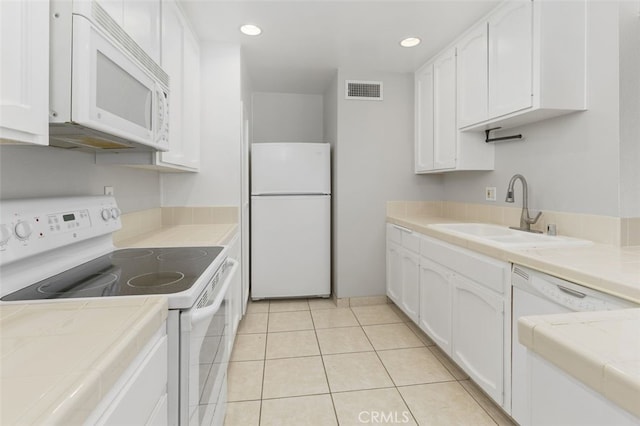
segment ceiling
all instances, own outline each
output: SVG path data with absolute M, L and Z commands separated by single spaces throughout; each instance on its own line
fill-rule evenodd
M 338 68 L 392 72 L 413 72 L 424 62 L 499 3 L 499 1 L 471 0 L 424 0 L 420 1 L 380 0 L 316 0 L 260 1 L 181 0 L 183 7 L 202 42 L 217 41 L 241 44 L 244 60 L 248 68 L 254 91 L 322 94 Z M 239 33 L 239 27 L 248 22 L 262 27 L 263 33 L 255 38 Z M 399 46 L 399 40 L 410 36 L 422 38 L 422 43 L 417 47 L 407 49 Z

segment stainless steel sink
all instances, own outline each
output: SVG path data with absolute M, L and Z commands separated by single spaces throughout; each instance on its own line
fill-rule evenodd
M 553 236 L 542 234 L 536 234 L 512 229 L 502 226 L 490 224 L 474 223 L 454 223 L 452 224 L 438 224 L 428 225 L 429 228 L 450 234 L 493 245 L 506 248 L 533 248 L 572 247 L 587 246 L 593 244 L 591 241 L 580 239 L 561 236 Z

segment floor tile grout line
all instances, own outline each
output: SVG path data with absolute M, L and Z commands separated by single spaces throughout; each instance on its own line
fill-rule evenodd
M 269 312 L 267 312 L 267 319 L 265 339 L 264 357 L 263 364 L 263 368 L 261 388 L 260 397 L 260 408 L 259 412 L 258 425 L 262 424 L 263 401 L 266 370 L 266 354 L 269 336 L 269 331 L 268 333 L 269 325 Z M 269 300 L 269 310 L 270 312 L 270 306 L 271 302 Z
M 315 322 L 312 313 L 311 318 L 314 333 L 316 337 L 316 343 L 318 347 L 318 351 L 321 353 L 320 357 L 322 364 L 326 382 L 334 413 L 334 418 L 339 426 L 339 421 L 336 408 L 334 399 L 333 399 L 331 386 L 328 377 L 328 375 L 324 359 L 322 356 L 322 352 L 319 340 L 317 333 L 317 330 L 315 326 Z
M 363 331 L 366 337 L 373 348 L 379 361 L 385 370 L 390 379 L 394 386 L 394 388 L 399 395 L 408 411 L 409 412 L 417 425 L 418 422 L 408 403 L 406 401 L 399 390 L 395 380 L 393 378 L 383 361 L 378 353 L 378 351 L 373 344 L 370 339 L 363 327 Z
M 497 426 L 499 424 L 498 423 L 493 417 L 489 411 L 485 409 L 484 405 L 480 403 L 468 389 L 460 383 L 459 379 L 457 382 L 464 390 L 476 403 L 487 415 Z
M 479 401 L 467 388 L 460 383 L 460 382 L 464 381 L 468 381 L 479 388 L 479 392 L 483 393 L 482 392 L 478 385 L 470 378 L 462 380 L 457 380 L 460 385 L 472 398 L 487 414 L 498 426 L 498 420 L 485 408 L 484 404 Z M 502 411 L 501 407 L 498 406 L 487 396 L 488 403 L 495 405 L 495 408 Z M 507 413 L 502 413 L 508 418 L 510 417 Z

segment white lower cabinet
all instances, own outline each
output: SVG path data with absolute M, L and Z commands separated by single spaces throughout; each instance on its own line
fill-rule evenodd
M 505 377 L 504 353 L 505 337 L 504 297 L 463 276 L 454 275 L 453 282 L 453 305 L 452 338 L 453 344 L 452 357 L 486 393 L 500 405 L 504 404 L 503 394 Z
M 399 307 L 403 310 L 406 315 L 415 322 L 419 322 L 419 237 L 408 229 L 389 224 L 387 228 L 387 247 L 386 262 L 387 266 L 386 281 L 387 296 Z
M 168 351 L 166 329 L 166 322 L 163 322 L 160 328 L 141 351 L 100 402 L 84 423 L 88 425 L 121 425 L 128 424 L 145 425 L 168 425 L 167 396 L 168 368 Z
M 402 287 L 401 305 L 400 306 L 407 316 L 415 322 L 419 322 L 419 256 L 403 248 L 401 252 L 401 267 L 402 279 L 401 283 Z
M 453 272 L 446 268 L 422 256 L 420 260 L 419 292 L 420 296 L 419 301 L 419 327 L 446 353 L 451 356 L 451 346 L 452 296 L 452 282 Z
M 387 295 L 446 353 L 499 405 L 508 412 L 510 407 L 510 334 L 510 322 L 504 319 L 510 317 L 509 264 L 469 250 L 389 224 L 387 228 Z M 419 254 L 414 253 L 419 245 Z
M 386 287 L 387 295 L 397 306 L 401 305 L 402 279 L 400 246 L 398 244 L 388 241 L 386 251 Z

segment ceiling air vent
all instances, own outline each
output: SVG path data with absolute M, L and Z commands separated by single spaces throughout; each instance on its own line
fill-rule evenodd
M 346 94 L 345 98 L 348 99 L 371 100 L 383 100 L 383 89 L 382 82 L 370 81 L 364 81 L 346 80 L 345 85 Z

